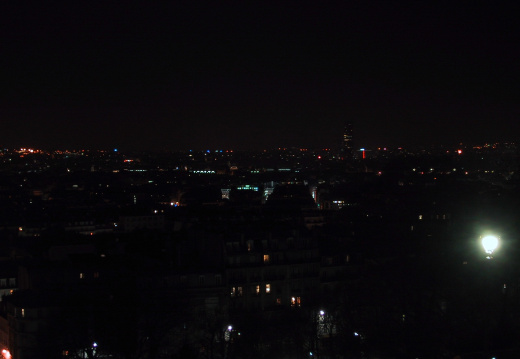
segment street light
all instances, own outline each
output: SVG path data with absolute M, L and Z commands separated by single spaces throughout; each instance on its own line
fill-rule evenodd
M 233 329 L 233 327 L 232 325 L 228 325 L 228 326 L 224 333 L 224 338 L 226 342 L 228 342 L 232 339 L 231 337 Z
M 498 246 L 499 242 L 499 240 L 496 236 L 490 235 L 489 235 L 482 238 L 481 242 L 484 249 L 487 254 L 487 259 L 492 259 L 492 255 Z

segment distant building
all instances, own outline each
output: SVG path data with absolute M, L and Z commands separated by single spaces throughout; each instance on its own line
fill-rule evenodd
M 305 306 L 312 307 L 318 295 L 320 260 L 318 244 L 309 237 L 301 236 L 299 231 L 295 230 L 290 233 L 279 231 L 246 236 L 242 235 L 234 238 L 230 237 L 226 239 L 226 276 L 228 281 L 231 312 L 238 313 L 259 310 L 271 311 L 276 309 Z
M 345 125 L 345 126 L 343 134 L 343 138 L 341 151 L 344 157 L 349 158 L 351 158 L 353 154 L 353 124 L 349 123 Z
M 124 216 L 120 216 L 120 227 L 123 232 L 128 233 L 132 232 L 136 230 L 165 230 L 165 219 L 164 215 L 156 214 L 150 215 L 138 215 Z
M 2 298 L 13 293 L 17 288 L 16 274 L 13 269 L 9 268 L 0 268 L 0 301 L 2 301 Z

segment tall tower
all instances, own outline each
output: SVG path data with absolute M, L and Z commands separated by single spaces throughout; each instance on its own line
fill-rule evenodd
M 342 148 L 341 150 L 343 155 L 347 158 L 352 158 L 353 152 L 353 126 L 351 123 L 347 123 L 344 128 L 343 137 Z

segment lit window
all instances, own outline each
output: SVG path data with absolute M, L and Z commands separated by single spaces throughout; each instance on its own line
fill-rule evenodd
M 418 216 L 418 219 L 421 220 L 423 219 L 423 215 L 422 214 Z
M 231 297 L 235 297 L 236 295 L 236 287 L 232 287 L 231 290 Z
M 270 293 L 271 289 L 271 288 L 270 284 L 266 284 L 265 292 L 268 293 Z
M 301 297 L 291 297 L 291 306 L 296 307 L 296 306 L 299 307 L 301 306 Z
M 255 293 L 258 295 L 259 293 L 260 295 L 260 285 L 256 285 Z
M 84 278 L 84 273 L 79 273 L 79 278 L 82 279 Z
M 239 286 L 238 288 L 237 286 L 237 294 L 238 296 L 242 296 L 243 292 L 243 287 Z
M 270 256 L 268 254 L 264 254 L 263 258 L 264 262 L 265 263 L 269 263 L 270 259 Z
M 277 305 L 281 305 L 281 298 L 276 298 L 276 303 Z
M 21 310 L 21 317 L 24 318 L 25 316 L 25 310 L 23 307 Z

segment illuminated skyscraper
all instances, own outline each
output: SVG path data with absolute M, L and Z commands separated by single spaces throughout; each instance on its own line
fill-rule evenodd
M 346 158 L 351 158 L 353 154 L 353 127 L 351 123 L 349 123 L 345 125 L 345 126 L 343 134 L 342 153 Z

